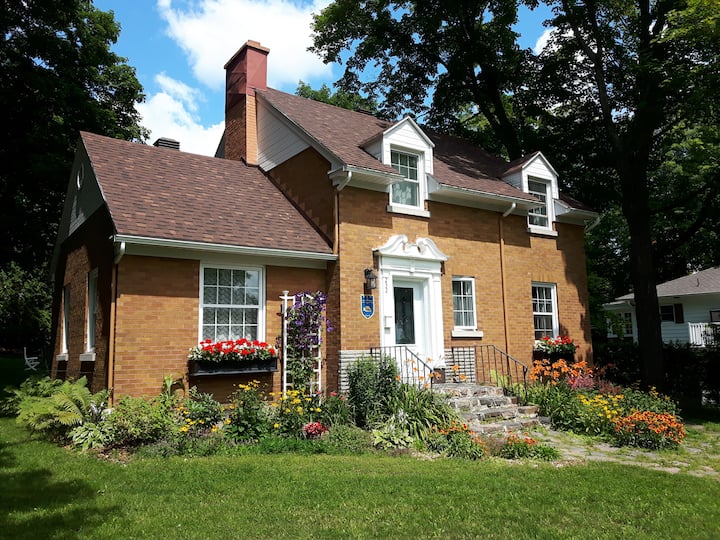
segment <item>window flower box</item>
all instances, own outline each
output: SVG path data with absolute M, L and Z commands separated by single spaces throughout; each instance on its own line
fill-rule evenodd
M 244 339 L 222 341 L 213 343 L 210 339 L 201 342 L 198 346 L 191 349 L 188 358 L 188 366 L 189 374 L 195 376 L 220 375 L 231 375 L 249 373 L 278 372 L 278 361 L 276 349 L 264 342 L 255 341 Z

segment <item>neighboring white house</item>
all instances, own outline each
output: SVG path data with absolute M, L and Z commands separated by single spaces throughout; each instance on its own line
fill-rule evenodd
M 664 342 L 688 343 L 695 346 L 705 346 L 711 344 L 720 331 L 720 267 L 714 267 L 657 285 L 657 291 L 660 308 L 662 338 Z M 637 323 L 635 309 L 634 295 L 632 293 L 619 297 L 614 301 L 604 305 L 605 310 L 619 315 L 621 324 L 616 324 L 613 333 L 608 333 L 609 337 L 621 337 L 637 341 Z

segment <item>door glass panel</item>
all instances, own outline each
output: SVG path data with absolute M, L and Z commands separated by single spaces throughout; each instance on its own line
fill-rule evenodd
M 395 337 L 396 344 L 402 345 L 415 344 L 414 312 L 413 299 L 413 287 L 394 287 L 395 319 Z

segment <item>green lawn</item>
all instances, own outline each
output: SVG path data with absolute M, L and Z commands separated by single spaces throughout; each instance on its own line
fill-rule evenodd
M 651 471 L 638 467 L 594 463 L 560 467 L 544 463 L 470 462 L 450 460 L 425 461 L 407 457 L 278 455 L 200 458 L 136 459 L 124 464 L 103 461 L 32 439 L 10 419 L 0 419 L 0 536 L 13 539 L 110 538 L 369 538 L 608 538 L 717 538 L 720 530 L 720 481 Z

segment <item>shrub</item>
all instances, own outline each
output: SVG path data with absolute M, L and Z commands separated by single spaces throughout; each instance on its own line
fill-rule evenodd
M 353 415 L 347 399 L 343 396 L 340 396 L 333 392 L 328 397 L 324 399 L 321 404 L 321 412 L 319 417 L 321 422 L 325 425 L 329 426 L 348 425 L 353 424 Z
M 323 410 L 319 402 L 320 396 L 312 396 L 303 394 L 297 390 L 291 390 L 280 396 L 276 401 L 270 404 L 271 412 L 270 422 L 273 427 L 273 433 L 296 437 L 304 437 L 303 427 L 308 423 L 317 421 L 320 417 Z
M 619 446 L 634 446 L 651 449 L 656 449 L 679 446 L 686 435 L 683 425 L 672 414 L 647 411 L 637 411 L 615 420 L 614 439 Z
M 374 423 L 388 418 L 392 412 L 392 408 L 388 406 L 388 401 L 392 399 L 399 389 L 398 374 L 393 358 L 383 357 L 378 360 L 368 357 L 361 357 L 349 368 L 347 373 L 349 388 L 347 397 L 356 425 L 362 428 L 368 427 Z
M 409 434 L 405 415 L 402 410 L 392 415 L 383 422 L 378 424 L 376 428 L 372 430 L 373 439 L 373 443 L 376 447 L 384 450 L 395 449 L 403 449 L 408 448 L 412 445 L 414 441 L 413 437 Z
M 269 416 L 263 394 L 259 388 L 259 381 L 253 381 L 248 384 L 241 384 L 231 397 L 231 403 L 228 407 L 229 413 L 224 430 L 228 438 L 236 442 L 256 440 L 269 431 Z
M 373 450 L 373 438 L 371 433 L 356 426 L 352 425 L 337 424 L 330 427 L 328 433 L 324 435 L 323 440 L 335 453 L 342 453 L 357 454 L 367 452 Z
M 665 413 L 677 416 L 678 410 L 677 404 L 668 396 L 658 393 L 653 387 L 648 391 L 644 391 L 628 388 L 622 392 L 623 398 L 623 407 L 626 414 L 636 411 L 649 411 L 657 413 Z
M 261 439 L 257 444 L 256 449 L 258 453 L 271 454 L 288 453 L 288 452 L 304 454 L 323 454 L 328 453 L 328 446 L 323 439 L 317 440 L 301 439 L 272 434 Z
M 84 451 L 97 448 L 102 448 L 110 444 L 111 441 L 106 422 L 102 422 L 96 423 L 88 422 L 75 427 L 69 432 L 69 436 L 74 447 Z
M 75 427 L 87 422 L 96 423 L 100 421 L 104 412 L 108 394 L 105 390 L 93 395 L 87 387 L 86 377 L 82 377 L 75 382 L 65 381 L 55 388 L 48 397 L 34 396 L 28 396 L 20 402 L 17 422 L 34 432 L 43 434 L 53 439 L 63 441 L 68 439 L 70 430 Z
M 583 427 L 579 424 L 580 410 L 580 402 L 576 398 L 575 392 L 565 383 L 555 384 L 557 385 L 549 384 L 537 383 L 528 386 L 528 401 L 538 406 L 539 413 L 544 416 L 548 416 L 551 420 L 552 425 L 557 429 L 566 430 L 571 430 Z
M 147 400 L 143 398 L 124 397 L 117 404 L 105 420 L 110 445 L 123 446 L 136 446 L 156 442 L 171 435 L 175 429 L 172 410 L 160 399 Z
M 41 377 L 36 375 L 30 377 L 24 381 L 17 387 L 9 386 L 4 389 L 4 395 L 0 401 L 0 416 L 18 416 L 20 403 L 26 398 L 31 397 L 48 397 L 62 385 L 64 381 L 57 379 L 52 379 L 47 376 Z
M 623 394 L 580 393 L 575 397 L 580 403 L 578 410 L 577 428 L 587 433 L 596 434 L 610 433 L 614 427 L 614 421 L 618 416 L 622 415 L 625 408 L 624 398 Z
M 399 389 L 388 401 L 388 407 L 396 414 L 402 413 L 404 425 L 409 435 L 418 440 L 423 440 L 431 428 L 435 426 L 445 426 L 459 420 L 457 414 L 447 401 L 447 397 L 427 389 L 404 384 L 399 387 Z
M 206 434 L 210 431 L 217 431 L 217 426 L 223 419 L 223 412 L 221 404 L 213 399 L 212 395 L 199 392 L 196 387 L 192 387 L 188 394 L 188 398 L 179 402 L 175 408 L 180 426 L 180 433 L 197 437 Z
M 484 458 L 488 453 L 487 448 L 482 440 L 469 430 L 466 424 L 463 424 L 457 421 L 454 421 L 443 427 L 433 428 L 425 439 L 425 444 L 428 450 L 435 452 L 445 457 L 475 460 Z
M 549 461 L 555 460 L 560 458 L 560 452 L 556 449 L 550 446 L 540 443 L 526 434 L 522 436 L 512 434 L 507 437 L 504 444 L 500 449 L 499 456 L 508 459 L 537 459 Z

